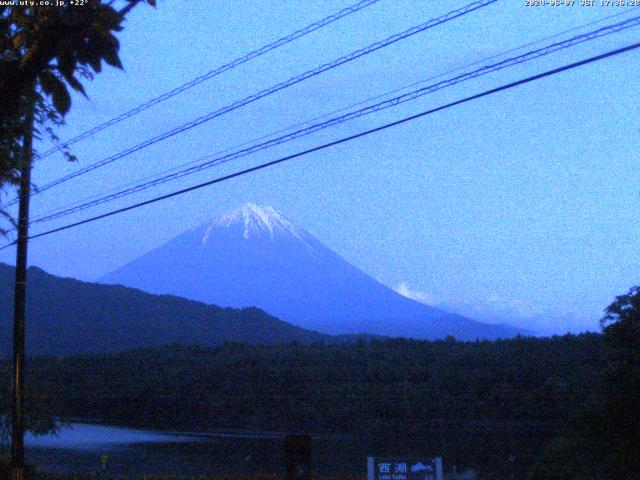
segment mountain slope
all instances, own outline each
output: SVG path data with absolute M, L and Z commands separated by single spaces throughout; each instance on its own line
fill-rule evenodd
M 329 334 L 367 333 L 428 339 L 453 335 L 460 339 L 493 338 L 514 336 L 518 331 L 508 326 L 484 324 L 419 303 L 404 297 L 375 280 L 343 259 L 309 234 L 272 208 L 247 204 L 211 223 L 184 233 L 101 279 L 105 283 L 127 285 L 158 294 L 173 294 L 209 303 L 234 306 L 257 306 L 295 325 Z
M 334 341 L 331 337 L 304 330 L 279 320 L 256 308 L 238 309 L 222 308 L 168 295 L 159 296 L 126 287 L 95 284 L 53 276 L 32 266 L 28 271 L 27 332 L 27 349 L 29 353 L 60 355 L 84 353 L 114 352 L 132 348 L 158 346 L 174 343 L 208 346 L 215 346 L 227 341 L 269 344 L 294 341 L 303 342 Z M 14 267 L 0 263 L 0 354 L 5 356 L 11 353 Z

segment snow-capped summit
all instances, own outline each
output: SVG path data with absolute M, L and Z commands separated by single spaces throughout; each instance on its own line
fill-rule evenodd
M 259 235 L 266 232 L 272 239 L 278 232 L 292 234 L 297 237 L 301 236 L 302 231 L 282 214 L 270 206 L 260 206 L 249 202 L 236 209 L 223 215 L 211 224 L 203 238 L 203 243 L 205 243 L 213 226 L 220 226 L 229 227 L 238 224 L 243 225 L 243 237 L 246 241 L 253 235 Z
M 504 326 L 484 324 L 422 304 L 399 294 L 350 264 L 311 235 L 271 207 L 247 204 L 211 222 L 182 234 L 101 279 L 105 283 L 117 283 L 158 294 L 171 294 L 222 306 L 245 307 L 256 306 L 281 319 L 305 328 L 331 334 L 363 333 L 420 338 L 440 338 L 451 334 L 461 339 L 508 337 L 516 334 L 517 330 Z

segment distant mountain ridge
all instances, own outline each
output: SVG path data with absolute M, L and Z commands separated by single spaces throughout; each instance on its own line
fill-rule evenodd
M 268 344 L 297 342 L 304 343 L 353 341 L 357 338 L 334 338 L 291 325 L 255 308 L 236 309 L 219 307 L 168 295 L 157 296 L 133 288 L 96 284 L 51 275 L 36 267 L 30 267 L 28 271 L 27 314 L 27 350 L 29 354 L 50 355 L 63 355 L 117 352 L 134 348 L 161 346 L 173 343 L 203 346 L 216 346 L 226 342 L 244 342 L 254 344 Z M 0 262 L 0 355 L 7 357 L 11 352 L 14 277 L 16 268 Z
M 467 340 L 513 337 L 521 331 L 508 326 L 485 324 L 423 304 L 402 296 L 352 265 L 272 207 L 247 204 L 209 223 L 186 232 L 100 279 L 102 283 L 127 285 L 155 294 L 172 294 L 208 303 L 237 307 L 256 306 L 294 325 L 327 334 L 368 334 L 425 339 L 436 339 L 450 335 Z

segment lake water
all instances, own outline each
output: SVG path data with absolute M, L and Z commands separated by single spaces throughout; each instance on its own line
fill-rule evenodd
M 284 463 L 283 439 L 266 437 L 245 438 L 249 435 L 220 432 L 205 436 L 135 429 L 83 423 L 73 423 L 53 435 L 38 436 L 28 435 L 25 440 L 27 461 L 46 471 L 58 473 L 92 473 L 98 470 L 102 456 L 106 454 L 108 470 L 111 475 L 175 475 L 184 476 L 238 474 L 249 474 L 261 472 L 282 472 Z M 314 469 L 318 472 L 332 474 L 364 471 L 366 455 L 324 440 L 312 441 Z
M 193 441 L 195 438 L 185 435 L 179 435 L 153 431 L 141 430 L 102 425 L 77 423 L 73 423 L 54 434 L 38 436 L 28 433 L 25 438 L 26 447 L 41 448 L 72 449 L 85 450 L 101 450 L 123 444 L 158 443 L 173 443 Z

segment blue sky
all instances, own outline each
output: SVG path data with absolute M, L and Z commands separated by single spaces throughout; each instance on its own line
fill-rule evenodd
M 640 201 L 639 133 L 638 117 L 640 50 L 431 115 L 408 124 L 241 178 L 95 223 L 32 241 L 29 262 L 58 275 L 93 280 L 184 231 L 248 201 L 273 206 L 351 262 L 384 283 L 422 300 L 483 319 L 507 320 L 558 333 L 597 328 L 602 308 L 639 281 L 640 262 L 638 205 Z M 492 5 L 432 29 L 248 106 L 33 198 L 33 216 L 369 98 L 460 67 L 504 51 L 621 12 L 618 17 L 561 37 L 566 38 L 640 13 L 619 7 L 526 7 L 524 0 L 501 0 Z M 161 0 L 157 9 L 136 8 L 120 37 L 124 72 L 108 69 L 87 86 L 89 100 L 77 96 L 59 137 L 66 139 L 243 54 L 351 4 L 347 1 L 249 1 Z M 34 170 L 34 183 L 42 184 L 309 69 L 466 4 L 462 1 L 382 1 L 185 93 L 73 147 L 80 164 L 70 165 L 57 155 L 38 162 Z M 48 225 L 52 227 L 196 183 L 431 108 L 548 69 L 638 41 L 640 29 L 635 28 L 435 93 L 419 100 L 163 186 Z M 13 264 L 13 250 L 4 250 L 0 259 Z

